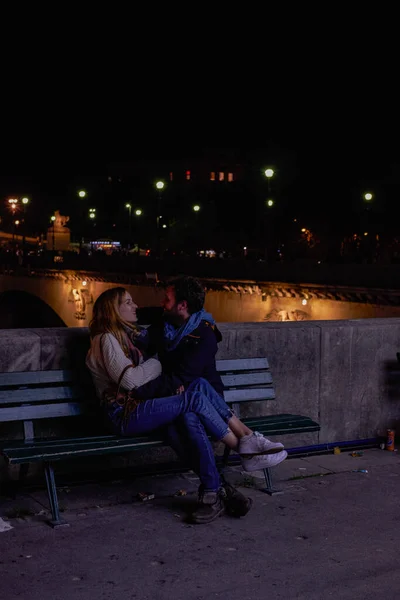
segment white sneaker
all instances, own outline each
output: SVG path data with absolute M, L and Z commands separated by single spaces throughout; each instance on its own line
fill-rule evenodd
M 262 455 L 257 455 L 251 458 L 245 458 L 241 457 L 241 461 L 243 470 L 249 472 L 260 470 L 278 465 L 280 463 L 286 459 L 288 455 L 286 450 L 282 450 L 282 451 L 274 454 Z
M 238 453 L 241 455 L 267 454 L 277 453 L 282 451 L 284 447 L 282 443 L 272 442 L 267 438 L 260 433 L 256 431 L 240 439 L 238 449 Z

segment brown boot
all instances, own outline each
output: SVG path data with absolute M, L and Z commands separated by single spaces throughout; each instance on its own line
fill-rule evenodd
M 210 523 L 225 512 L 225 503 L 224 503 L 226 495 L 224 489 L 220 488 L 217 492 L 205 492 L 201 490 L 199 493 L 199 502 L 198 506 L 191 516 L 191 522 L 199 524 L 203 524 Z

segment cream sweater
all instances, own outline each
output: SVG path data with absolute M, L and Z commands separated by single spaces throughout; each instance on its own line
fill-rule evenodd
M 132 361 L 125 355 L 118 341 L 112 334 L 107 333 L 102 336 L 102 347 L 106 370 L 104 366 L 100 346 L 100 341 L 101 335 L 97 335 L 92 339 L 91 346 L 86 359 L 86 364 L 91 373 L 98 397 L 102 400 L 104 391 L 110 387 L 110 378 L 117 384 L 123 370 L 127 365 L 131 365 Z M 156 358 L 151 358 L 145 361 L 141 357 L 141 363 L 137 366 L 126 370 L 121 382 L 121 388 L 127 390 L 131 390 L 151 381 L 160 375 L 162 371 L 161 363 Z

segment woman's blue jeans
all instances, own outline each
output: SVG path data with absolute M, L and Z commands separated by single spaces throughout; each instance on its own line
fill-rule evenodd
M 199 378 L 190 384 L 188 388 L 183 394 L 161 398 L 157 398 L 141 402 L 136 409 L 132 412 L 127 420 L 123 420 L 123 408 L 117 405 L 108 410 L 108 415 L 116 432 L 125 436 L 145 434 L 160 428 L 168 428 L 168 441 L 181 457 L 185 458 L 198 474 L 202 483 L 206 490 L 215 491 L 220 487 L 220 477 L 215 462 L 213 450 L 208 435 L 217 440 L 221 440 L 230 431 L 227 425 L 232 413 L 223 399 L 205 379 Z

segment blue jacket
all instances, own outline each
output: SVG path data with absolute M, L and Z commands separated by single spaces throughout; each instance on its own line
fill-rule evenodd
M 222 338 L 221 334 L 217 327 L 206 321 L 202 321 L 198 328 L 189 335 L 183 338 L 176 348 L 169 352 L 164 349 L 163 326 L 162 318 L 149 327 L 149 346 L 148 350 L 150 354 L 158 352 L 158 357 L 162 365 L 163 373 L 156 379 L 138 388 L 135 395 L 141 399 L 169 396 L 175 394 L 178 387 L 182 385 L 186 388 L 195 379 L 202 377 L 209 381 L 219 394 L 223 394 L 223 386 L 221 378 L 216 369 L 215 358 L 218 348 L 218 343 Z

